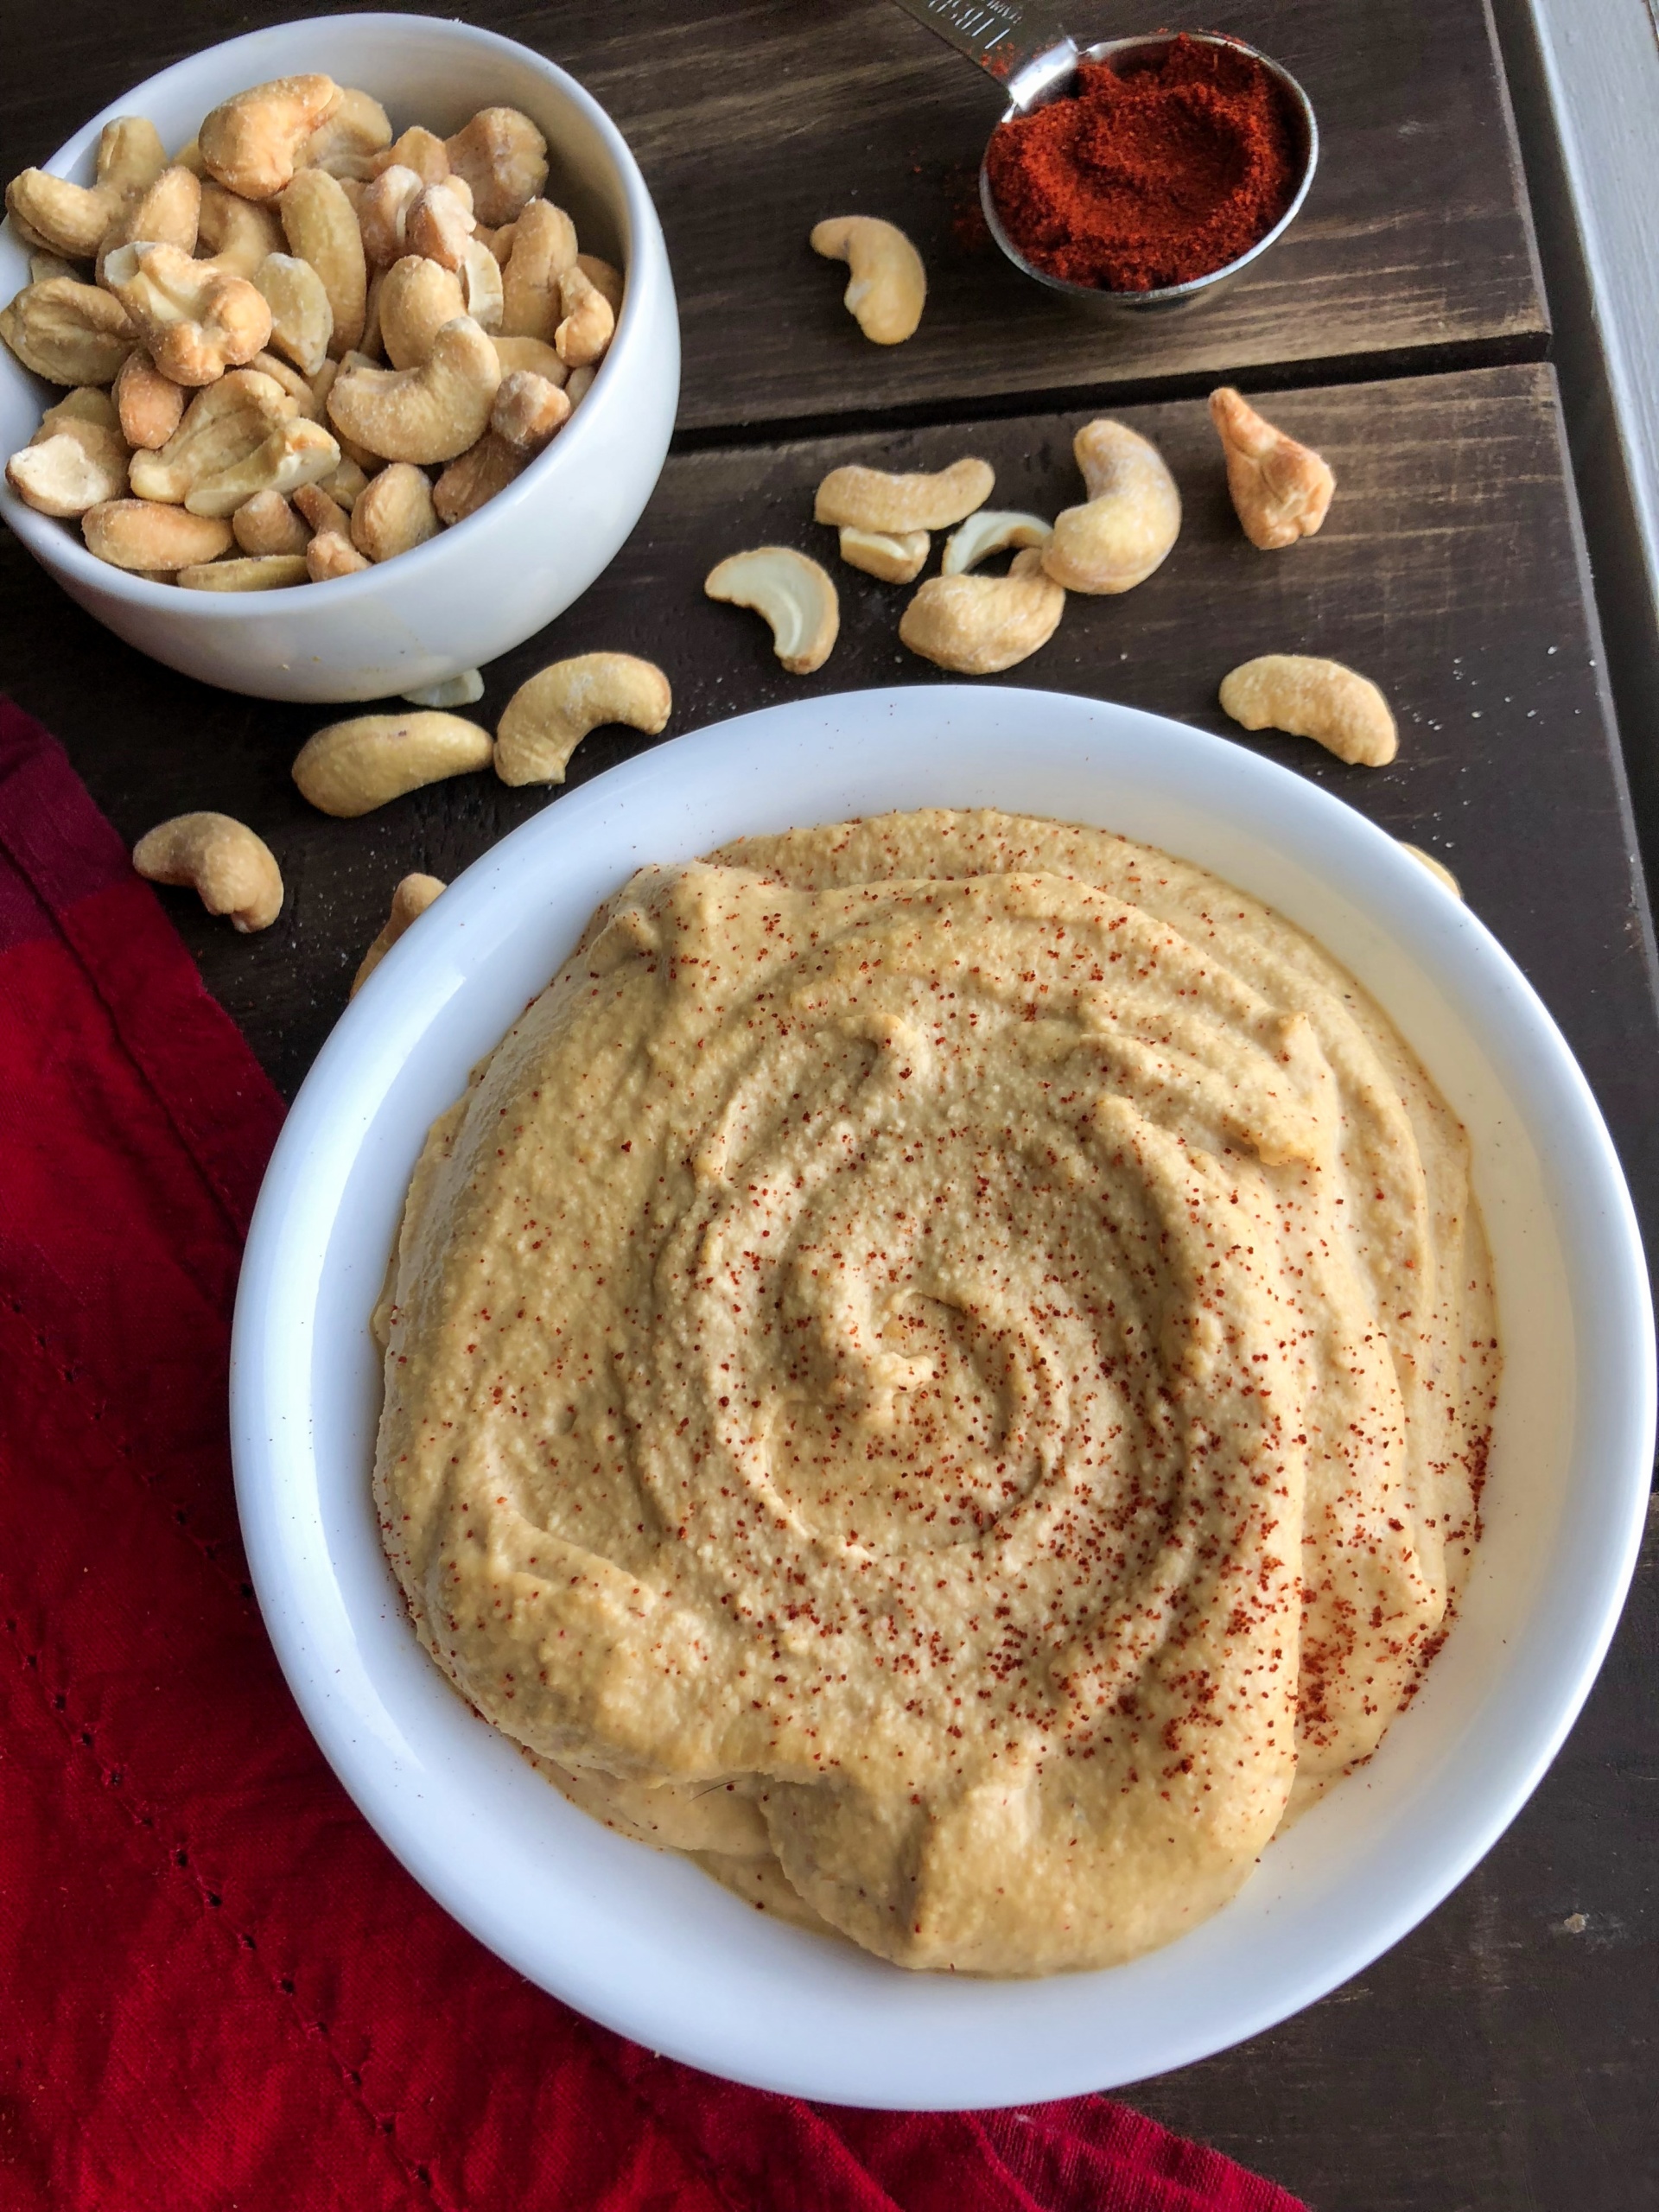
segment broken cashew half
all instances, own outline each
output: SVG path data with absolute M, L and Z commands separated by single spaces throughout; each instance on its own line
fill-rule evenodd
M 1313 739 L 1347 764 L 1381 767 L 1396 757 L 1397 733 L 1394 717 L 1381 690 L 1371 682 L 1335 661 L 1304 656 L 1276 654 L 1260 657 L 1235 668 L 1221 683 L 1219 697 L 1224 711 L 1249 731 L 1269 728 Z
M 139 875 L 162 885 L 195 888 L 209 914 L 229 914 L 236 930 L 243 934 L 263 930 L 276 920 L 283 905 L 283 889 L 277 862 L 268 847 L 250 828 L 224 814 L 200 810 L 161 823 L 138 841 L 131 858 Z
M 762 615 L 772 630 L 777 657 L 790 673 L 808 674 L 823 665 L 836 643 L 839 625 L 838 599 L 833 581 L 819 563 L 791 548 L 767 546 L 731 556 L 716 565 L 705 580 L 705 593 L 712 599 L 750 607 Z
M 494 747 L 489 734 L 476 724 L 447 712 L 417 710 L 408 715 L 378 714 L 359 716 L 325 727 L 308 741 L 293 764 L 292 775 L 302 795 L 320 810 L 338 817 L 356 817 L 425 785 L 489 766 Z
M 1230 494 L 1243 528 L 1253 544 L 1262 550 L 1280 550 L 1318 531 L 1325 520 L 1335 487 L 1334 474 L 1321 456 L 1268 423 L 1232 387 L 1221 387 L 1211 393 L 1208 410 L 1223 443 Z
M 906 235 L 890 223 L 872 217 L 850 216 L 819 221 L 810 234 L 812 250 L 827 258 L 848 263 L 851 275 L 842 301 L 867 338 L 880 345 L 893 345 L 911 338 L 919 324 L 926 296 L 926 274 L 919 254 Z
M 403 878 L 394 890 L 388 920 L 369 947 L 354 976 L 349 995 L 354 997 L 393 945 L 447 887 L 441 879 L 415 872 Z
M 887 582 L 906 583 L 913 581 L 925 564 L 931 544 L 931 534 L 924 529 L 901 534 L 882 533 L 842 525 L 839 531 L 840 558 L 853 567 Z
M 1073 451 L 1088 493 L 1087 503 L 1062 512 L 1042 556 L 1046 573 L 1068 589 L 1095 594 L 1119 594 L 1141 582 L 1160 565 L 1174 545 L 1180 527 L 1181 501 L 1174 481 L 1157 448 L 1121 423 L 1103 419 L 1086 424 L 1074 437 Z
M 995 486 L 995 472 L 987 461 L 966 456 L 941 472 L 895 474 L 860 465 L 847 465 L 832 471 L 819 483 L 815 501 L 815 519 L 820 523 L 898 536 L 917 531 L 945 529 L 959 523 L 985 503 Z
M 1034 549 L 1019 552 L 1007 576 L 942 575 L 925 582 L 906 608 L 899 627 L 900 640 L 912 651 L 954 673 L 991 674 L 1017 664 L 1048 642 L 1058 623 L 1065 601 L 1065 590 L 1043 572 L 1041 553 Z
M 971 572 L 979 563 L 1005 550 L 1044 547 L 1052 536 L 1052 526 L 1040 517 L 1021 512 L 982 509 L 968 518 L 946 541 L 940 573 L 946 576 Z
M 596 726 L 621 722 L 653 736 L 664 728 L 672 707 L 671 686 L 662 671 L 652 663 L 628 654 L 601 652 L 568 658 L 542 670 L 515 691 L 498 725 L 494 766 L 503 781 L 512 785 L 563 782 L 568 762 L 577 744 Z

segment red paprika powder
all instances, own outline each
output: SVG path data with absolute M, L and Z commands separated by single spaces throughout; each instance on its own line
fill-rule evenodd
M 1253 54 L 1179 36 L 1144 60 L 1128 54 L 1121 64 L 1081 62 L 1075 92 L 998 127 L 987 150 L 987 167 L 997 213 L 1009 240 L 1036 269 L 1075 283 L 1111 290 L 1143 291 L 1185 283 L 1234 261 L 1274 226 L 1289 206 L 1299 180 L 1299 161 L 1278 83 Z

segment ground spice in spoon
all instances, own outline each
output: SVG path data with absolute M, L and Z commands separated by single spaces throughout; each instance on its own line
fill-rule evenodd
M 1011 243 L 1036 269 L 1073 283 L 1131 293 L 1179 284 L 1215 270 L 1243 254 L 1279 221 L 1294 196 L 1300 168 L 1282 97 L 1275 79 L 1253 54 L 1179 36 L 1143 61 L 1130 54 L 1121 64 L 1080 62 L 1074 93 L 997 127 L 985 160 L 999 219 Z

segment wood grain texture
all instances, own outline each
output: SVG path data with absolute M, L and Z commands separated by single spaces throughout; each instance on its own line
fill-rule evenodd
M 1282 60 L 1309 91 L 1325 137 L 1322 166 L 1303 215 L 1262 267 L 1220 298 L 1147 331 L 1092 321 L 1017 276 L 988 241 L 965 246 L 957 233 L 1001 99 L 992 81 L 887 0 L 722 0 L 688 9 L 673 0 L 569 0 L 552 9 L 488 0 L 468 15 L 552 56 L 589 86 L 628 136 L 658 204 L 680 294 L 685 353 L 681 424 L 701 429 L 1045 392 L 1087 391 L 1160 377 L 1477 345 L 1538 353 L 1548 325 L 1485 0 L 1220 0 L 1190 21 L 1238 33 Z M 52 54 L 52 67 L 17 68 L 0 87 L 0 131 L 13 168 L 41 160 L 94 110 L 173 58 L 294 13 L 283 0 L 213 0 L 162 19 L 99 1 L 9 0 L 9 51 Z M 840 303 L 846 275 L 810 254 L 806 233 L 818 217 L 852 211 L 885 215 L 913 235 L 931 270 L 930 303 L 918 337 L 895 349 L 866 342 Z M 1142 28 L 1152 18 L 1101 5 L 1099 30 Z

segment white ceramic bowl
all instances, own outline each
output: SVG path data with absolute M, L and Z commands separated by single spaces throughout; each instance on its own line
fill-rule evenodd
M 575 600 L 614 556 L 645 506 L 664 463 L 677 405 L 680 355 L 676 302 L 659 222 L 639 169 L 621 135 L 596 102 L 564 71 L 515 41 L 454 22 L 391 13 L 303 19 L 214 46 L 140 85 L 101 112 L 41 167 L 86 183 L 101 128 L 116 114 L 146 114 L 171 149 L 188 142 L 209 109 L 240 88 L 281 75 L 320 70 L 380 98 L 397 130 L 417 122 L 448 135 L 485 105 L 512 104 L 531 116 L 549 139 L 549 194 L 573 213 L 583 245 L 626 268 L 627 290 L 616 337 L 601 373 L 569 426 L 522 477 L 466 521 L 385 566 L 321 585 L 252 594 L 205 594 L 146 582 L 92 557 L 74 525 L 35 513 L 0 480 L 0 514 L 70 596 L 122 639 L 181 672 L 238 692 L 315 702 L 401 694 L 492 660 L 535 632 Z M 7 454 L 27 442 L 58 390 L 35 378 L 0 346 L 0 435 Z M 0 298 L 9 299 L 29 280 L 28 257 L 9 226 L 0 235 Z
M 756 2085 L 849 2104 L 906 2108 L 988 2106 L 1104 2088 L 1201 2058 L 1278 2021 L 1365 1967 L 1451 1891 L 1517 1812 L 1560 1743 L 1599 1667 L 1631 1573 L 1648 1493 L 1655 1420 L 1651 1310 L 1638 1235 L 1616 1158 L 1586 1083 L 1541 1002 L 1489 931 L 1391 839 L 1318 787 L 1236 746 L 1127 708 L 1041 692 L 945 686 L 791 702 L 664 745 L 565 795 L 473 866 L 393 950 L 319 1055 L 276 1148 L 247 1246 L 233 1341 L 232 1411 L 239 1509 L 261 1605 L 289 1681 L 324 1751 L 370 1821 L 423 1885 L 483 1941 L 543 1987 L 653 2049 Z M 1373 1759 L 1274 1844 L 1237 1899 L 1190 1936 L 1124 1967 L 1021 1983 L 921 1976 L 761 1917 L 685 1863 L 620 1839 L 571 1807 L 465 1706 L 417 1646 L 380 1551 L 369 1490 L 379 1376 L 366 1327 L 423 1132 L 564 957 L 592 908 L 642 862 L 693 856 L 737 834 L 932 804 L 992 804 L 1116 829 L 1198 861 L 1262 897 L 1319 938 L 1380 999 L 1466 1123 L 1496 1268 L 1505 1361 L 1483 1538 L 1459 1621 L 1418 1696 Z

